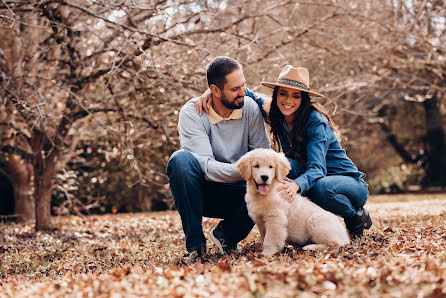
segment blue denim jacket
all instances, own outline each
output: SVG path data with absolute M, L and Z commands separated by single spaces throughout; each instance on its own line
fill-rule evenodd
M 341 146 L 339 140 L 325 117 L 316 110 L 313 110 L 310 114 L 307 122 L 303 138 L 306 145 L 307 157 L 307 162 L 305 166 L 305 172 L 296 179 L 294 181 L 300 186 L 302 195 L 305 195 L 308 190 L 313 187 L 317 180 L 325 176 L 338 175 L 350 176 L 359 180 L 366 176 L 364 173 L 360 172 L 347 155 L 345 151 Z M 282 129 L 279 134 L 279 138 L 281 143 L 283 152 L 288 152 L 291 148 L 287 126 L 284 119 L 282 121 Z M 259 96 L 246 88 L 246 96 L 253 98 L 262 109 L 262 114 L 266 116 L 263 106 L 264 100 Z

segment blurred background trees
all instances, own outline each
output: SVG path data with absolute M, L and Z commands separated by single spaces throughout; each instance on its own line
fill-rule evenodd
M 343 131 L 343 145 L 359 168 L 367 174 L 373 192 L 387 192 L 446 185 L 445 54 L 446 4 L 442 1 L 342 1 L 172 0 L 143 1 L 137 0 L 5 1 L 0 4 L 0 145 L 2 149 L 0 178 L 5 209 L 10 211 L 12 196 L 15 213 L 29 219 L 35 217 L 38 230 L 50 227 L 50 214 L 155 210 L 172 207 L 164 168 L 171 153 L 180 147 L 176 127 L 179 109 L 187 100 L 200 94 L 207 88 L 205 73 L 206 64 L 215 56 L 228 55 L 242 62 L 249 88 L 267 95 L 269 91 L 258 86 L 260 81 L 275 79 L 285 64 L 305 66 L 310 70 L 311 88 L 327 95 L 323 101 Z

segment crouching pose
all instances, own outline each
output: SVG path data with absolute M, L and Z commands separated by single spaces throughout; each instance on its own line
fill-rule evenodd
M 248 235 L 254 225 L 247 212 L 244 197 L 246 190 L 246 184 L 234 164 L 244 154 L 255 148 L 270 148 L 270 142 L 265 129 L 262 116 L 257 104 L 250 98 L 245 98 L 245 80 L 241 66 L 238 62 L 228 57 L 217 57 L 209 65 L 207 69 L 208 84 L 212 92 L 213 100 L 209 113 L 200 115 L 195 111 L 194 104 L 197 98 L 192 99 L 185 104 L 180 111 L 178 128 L 182 149 L 172 155 L 167 166 L 167 173 L 171 192 L 182 221 L 188 253 L 185 258 L 184 262 L 195 262 L 206 253 L 206 239 L 203 233 L 202 224 L 202 216 L 224 219 L 210 232 L 210 238 L 221 251 L 225 253 L 237 252 L 237 243 Z

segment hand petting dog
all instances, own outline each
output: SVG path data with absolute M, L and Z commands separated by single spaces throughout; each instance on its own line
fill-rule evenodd
M 284 180 L 279 183 L 283 183 L 277 188 L 277 192 L 278 192 L 280 197 L 287 202 L 290 203 L 296 198 L 297 194 L 300 189 L 300 187 L 297 183 L 290 179 L 286 178 Z

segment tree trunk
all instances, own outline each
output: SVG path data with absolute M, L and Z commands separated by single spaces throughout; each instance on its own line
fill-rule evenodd
M 45 157 L 41 154 L 38 154 L 42 151 L 35 150 L 34 158 L 34 165 L 33 163 L 35 177 L 34 180 L 34 195 L 36 203 L 35 213 L 36 217 L 36 231 L 47 230 L 51 230 L 51 196 L 55 181 L 57 153 L 56 148 L 49 156 Z M 40 148 L 37 146 L 33 148 Z
M 19 215 L 19 219 L 24 221 L 35 220 L 35 203 L 33 198 L 31 194 L 31 184 L 32 168 L 29 164 L 23 163 L 23 160 L 15 157 L 11 156 L 7 162 L 8 167 L 10 172 L 10 179 L 12 183 L 14 196 L 14 203 L 15 207 L 14 210 L 15 214 Z
M 27 185 L 20 185 L 14 184 L 13 188 L 14 190 L 14 194 L 15 214 L 19 215 L 19 219 L 23 221 L 30 221 L 35 220 L 35 202 L 33 198 L 30 194 L 30 187 Z
M 445 120 L 441 113 L 440 104 L 436 95 L 430 99 L 426 100 L 423 104 L 426 117 L 426 128 L 425 151 L 427 159 L 425 163 L 426 179 L 422 182 L 427 186 L 446 186 L 446 133 L 444 124 Z
M 36 206 L 35 210 L 36 222 L 36 231 L 43 230 L 47 230 L 51 229 L 51 196 L 54 184 L 53 181 L 53 175 L 47 171 L 42 171 L 42 175 L 35 177 L 35 193 Z

